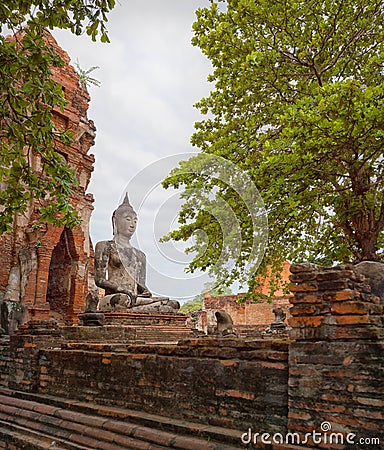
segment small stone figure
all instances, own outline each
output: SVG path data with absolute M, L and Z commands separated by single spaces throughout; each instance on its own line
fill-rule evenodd
M 219 310 L 215 312 L 215 314 L 217 321 L 217 334 L 220 336 L 227 336 L 236 337 L 236 335 L 233 329 L 233 321 L 231 317 L 228 313 L 223 310 Z
M 277 307 L 272 310 L 272 311 L 275 315 L 275 317 L 274 321 L 271 325 L 271 330 L 284 329 L 286 328 L 285 320 L 286 318 L 286 314 L 282 308 L 281 307 Z
M 176 313 L 180 306 L 178 302 L 168 298 L 154 297 L 145 285 L 146 271 L 146 259 L 145 254 L 131 245 L 130 240 L 136 229 L 137 215 L 130 204 L 127 193 L 123 202 L 113 213 L 112 220 L 114 236 L 113 240 L 97 242 L 95 250 L 95 284 L 104 289 L 106 295 L 99 301 L 98 311 L 116 311 L 151 312 Z
M 97 311 L 97 307 L 99 300 L 97 293 L 93 292 L 89 292 L 86 298 L 85 303 L 85 313 L 79 314 L 79 318 L 82 323 L 82 325 L 87 326 L 104 326 L 105 317 L 103 313 Z
M 238 337 L 236 332 L 234 331 L 233 326 L 233 321 L 231 317 L 226 311 L 222 310 L 218 310 L 215 312 L 215 316 L 217 321 L 217 326 L 214 334 L 215 334 L 220 337 Z
M 273 335 L 277 335 L 282 336 L 286 333 L 287 327 L 286 323 L 284 322 L 286 318 L 286 314 L 282 308 L 281 307 L 277 307 L 272 310 L 272 311 L 275 315 L 274 321 L 271 324 L 266 330 L 261 333 L 261 336 L 264 337 Z
M 97 308 L 99 300 L 97 293 L 93 292 L 89 292 L 86 298 L 85 303 L 85 312 L 88 313 L 93 313 L 97 311 Z

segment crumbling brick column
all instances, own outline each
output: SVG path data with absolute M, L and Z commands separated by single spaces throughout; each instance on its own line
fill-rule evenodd
M 340 266 L 329 268 L 306 263 L 291 265 L 291 284 L 290 289 L 293 293 L 290 324 L 293 341 L 290 346 L 289 359 L 289 403 L 288 430 L 306 434 L 314 430 L 322 432 L 321 424 L 328 422 L 332 429 L 326 433 L 340 433 L 345 438 L 349 432 L 355 434 L 355 442 L 365 438 L 380 437 L 384 446 L 384 348 L 383 307 L 379 298 L 371 294 L 371 288 L 364 276 L 358 274 L 353 266 Z M 334 448 L 348 448 L 348 445 L 340 446 L 329 442 L 319 447 Z
M 64 66 L 52 68 L 52 79 L 62 85 L 67 102 L 63 110 L 56 108 L 52 111 L 54 124 L 58 129 L 71 131 L 74 139 L 69 143 L 64 143 L 57 139 L 54 143 L 55 148 L 75 171 L 78 185 L 72 187 L 70 202 L 79 215 L 81 223 L 72 230 L 40 223 L 39 213 L 40 205 L 38 200 L 32 199 L 25 212 L 15 215 L 12 232 L 0 235 L 0 300 L 1 324 L 9 333 L 28 318 L 35 320 L 46 320 L 51 316 L 63 324 L 78 323 L 78 314 L 84 310 L 84 302 L 88 291 L 89 271 L 92 266 L 90 260 L 92 253 L 90 242 L 89 225 L 93 199 L 91 194 L 86 193 L 93 168 L 94 156 L 88 152 L 94 143 L 95 127 L 92 121 L 88 119 L 87 114 L 90 97 L 86 89 L 81 85 L 79 76 L 71 65 L 69 56 L 57 43 L 47 30 L 44 36 L 47 44 L 53 48 L 64 62 Z M 68 233 L 73 241 L 71 250 L 67 252 L 66 267 L 70 267 L 70 276 L 60 277 L 61 273 L 51 268 L 58 262 L 52 259 L 63 247 L 62 232 Z M 42 169 L 39 155 L 33 155 L 31 164 L 37 174 Z M 19 309 L 18 317 L 12 317 L 12 311 L 16 311 L 16 305 Z M 59 296 L 58 292 L 65 292 L 61 302 L 57 300 Z M 56 288 L 56 297 L 52 300 L 52 294 Z

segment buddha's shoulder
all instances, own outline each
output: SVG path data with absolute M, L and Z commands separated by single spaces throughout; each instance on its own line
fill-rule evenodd
M 98 252 L 103 251 L 109 249 L 113 246 L 114 241 L 113 240 L 109 240 L 107 241 L 101 241 L 97 242 L 95 248 L 95 252 Z
M 146 257 L 144 252 L 134 247 L 134 250 L 137 255 L 142 258 L 145 258 Z

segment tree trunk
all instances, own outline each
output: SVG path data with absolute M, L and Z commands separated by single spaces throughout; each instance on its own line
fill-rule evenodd
M 373 233 L 361 234 L 357 233 L 357 240 L 361 251 L 359 259 L 359 262 L 364 261 L 379 261 L 380 259 L 377 254 L 376 241 L 377 243 L 377 236 Z

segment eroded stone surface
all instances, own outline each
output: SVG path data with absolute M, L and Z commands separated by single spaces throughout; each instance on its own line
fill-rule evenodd
M 217 321 L 217 332 L 216 330 L 217 335 L 225 337 L 228 336 L 236 337 L 236 334 L 233 328 L 233 321 L 230 315 L 226 312 L 222 310 L 219 310 L 215 312 L 215 316 Z
M 384 264 L 382 263 L 370 261 L 365 261 L 356 265 L 356 272 L 361 275 L 364 275 L 369 281 L 371 288 L 371 293 L 377 296 L 381 299 L 381 303 L 384 304 Z

